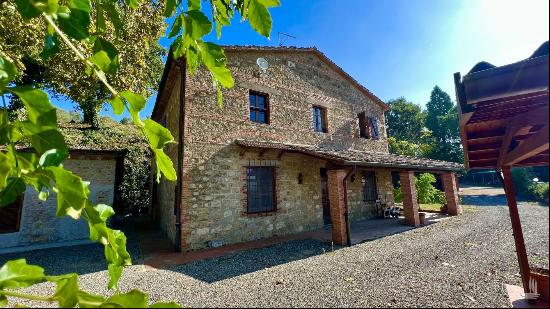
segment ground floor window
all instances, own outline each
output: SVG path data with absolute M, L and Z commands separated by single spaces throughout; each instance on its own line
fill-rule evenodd
M 375 172 L 370 171 L 368 172 L 364 172 L 362 181 L 363 183 L 363 200 L 366 202 L 372 202 L 376 201 L 378 194 L 377 186 L 376 181 L 376 177 Z
M 15 202 L 11 204 L 4 207 L 0 207 L 0 234 L 13 233 L 19 231 L 21 214 L 23 203 L 23 196 L 20 196 Z
M 275 179 L 275 168 L 271 166 L 263 166 L 259 167 L 247 167 L 247 213 L 259 213 L 276 211 Z

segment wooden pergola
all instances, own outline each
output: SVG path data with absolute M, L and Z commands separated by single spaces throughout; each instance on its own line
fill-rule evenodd
M 466 169 L 494 169 L 501 177 L 507 198 L 522 282 L 525 293 L 529 293 L 530 270 L 516 200 L 516 196 L 511 174 L 511 167 L 541 166 L 548 165 L 549 153 L 549 99 L 548 95 L 549 71 L 548 42 L 546 42 L 529 59 L 496 68 L 486 63 L 479 63 L 473 70 L 463 77 L 458 73 L 454 74 L 458 106 L 460 110 L 460 131 L 465 157 Z

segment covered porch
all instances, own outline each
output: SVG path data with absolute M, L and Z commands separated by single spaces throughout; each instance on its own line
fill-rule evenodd
M 447 215 L 455 216 L 461 214 L 462 210 L 459 204 L 456 172 L 464 168 L 460 165 L 455 163 L 395 155 L 387 153 L 369 152 L 354 150 L 336 150 L 304 145 L 300 145 L 254 140 L 236 140 L 235 144 L 239 146 L 245 151 L 255 149 L 262 153 L 268 150 L 277 150 L 279 159 L 291 152 L 324 160 L 326 164 L 326 178 L 327 204 L 330 210 L 330 226 L 316 232 L 319 239 L 328 239 L 327 235 L 330 231 L 330 240 L 337 245 L 350 245 L 377 237 L 377 235 L 389 235 L 407 230 L 421 225 L 421 221 L 414 176 L 417 172 L 426 172 L 439 175 L 442 181 L 445 193 Z M 385 219 L 364 221 L 352 226 L 350 216 L 350 194 L 359 194 L 348 187 L 366 171 L 376 171 L 377 178 L 381 178 L 393 188 L 391 183 L 392 173 L 398 173 L 403 195 L 403 210 L 401 219 Z M 384 201 L 386 207 L 394 207 L 393 190 L 388 201 Z

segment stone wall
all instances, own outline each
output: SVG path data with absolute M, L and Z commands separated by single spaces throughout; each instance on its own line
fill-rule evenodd
M 163 176 L 159 183 L 154 184 L 154 190 L 156 190 L 156 200 L 153 206 L 154 212 L 161 229 L 166 236 L 174 243 L 176 233 L 175 228 L 175 213 L 174 209 L 177 181 L 168 181 Z M 179 131 L 180 87 L 180 78 L 178 74 L 171 92 L 168 103 L 160 121 L 166 120 L 164 125 L 170 130 L 175 140 L 178 141 Z M 165 149 L 166 154 L 170 157 L 177 171 L 179 167 L 178 158 L 178 144 L 174 143 L 167 146 Z M 153 161 L 153 175 L 156 175 L 156 165 Z
M 57 206 L 55 193 L 52 192 L 47 201 L 40 201 L 36 192 L 32 187 L 27 187 L 24 197 L 20 223 L 20 228 L 18 232 L 6 234 L 0 234 L 0 247 L 1 251 L 19 250 L 23 247 L 35 246 L 40 247 L 45 247 L 72 243 L 87 242 L 89 238 L 89 231 L 87 222 L 81 219 L 77 221 L 67 217 L 59 218 L 55 216 Z M 90 197 L 93 202 L 112 205 L 114 196 L 115 173 L 116 159 L 100 160 L 81 158 L 83 159 L 70 159 L 63 163 L 65 167 L 90 182 Z
M 348 204 L 350 208 L 350 214 L 349 216 L 351 221 L 355 221 L 373 218 L 376 217 L 377 213 L 376 209 L 375 202 L 364 202 L 364 190 L 362 180 L 362 175 L 365 170 L 358 168 L 356 172 L 356 176 L 353 182 L 349 178 L 347 182 Z M 393 205 L 394 201 L 393 190 L 393 185 L 391 181 L 391 172 L 388 170 L 375 170 L 376 184 L 378 193 L 389 205 Z
M 255 139 L 296 144 L 304 144 L 333 149 L 354 149 L 366 151 L 388 152 L 384 114 L 382 108 L 322 61 L 314 53 L 227 52 L 228 64 L 236 83 L 234 88 L 223 92 L 223 107 L 218 107 L 216 95 L 208 72 L 203 69 L 198 70 L 195 75 L 187 77 L 185 97 L 184 142 L 184 155 L 182 167 L 183 194 L 181 198 L 182 251 L 199 249 L 316 229 L 323 226 L 323 212 L 321 204 L 320 168 L 327 166 L 325 161 L 298 154 L 285 154 L 279 158 L 279 152 L 273 150 L 262 153 L 253 149 L 245 151 L 232 143 L 237 139 Z M 267 164 L 276 166 L 277 180 L 278 212 L 265 216 L 251 216 L 244 213 L 246 198 L 244 172 L 246 165 Z M 173 227 L 174 183 L 162 183 L 157 186 L 158 203 L 155 207 L 159 211 L 161 226 L 173 240 Z M 249 90 L 260 92 L 269 95 L 270 113 L 270 124 L 260 124 L 249 121 Z M 370 116 L 379 118 L 380 140 L 359 138 L 359 131 L 357 114 L 364 111 Z M 179 91 L 179 82 L 172 88 L 167 110 L 162 113 L 168 117 L 167 126 L 177 139 L 177 114 Z M 349 187 L 351 199 L 353 213 L 356 218 L 369 217 L 370 207 L 362 207 L 362 189 L 359 179 Z M 324 106 L 327 111 L 328 134 L 313 131 L 312 110 L 313 105 Z M 260 74 L 256 61 L 259 56 L 269 61 L 269 68 L 266 74 Z M 167 150 L 173 161 L 177 162 L 177 153 L 172 147 Z M 299 185 L 297 180 L 299 172 L 303 174 L 303 184 Z
M 241 149 L 235 146 L 191 145 L 185 148 L 194 154 L 191 165 L 194 167 L 186 170 L 190 196 L 186 196 L 183 202 L 184 219 L 183 224 L 183 245 L 186 250 L 192 250 L 277 236 L 312 230 L 322 227 L 323 223 L 322 215 L 320 179 L 320 170 L 325 162 L 296 154 L 285 154 L 279 160 L 277 151 L 267 151 L 260 156 L 257 150 L 250 150 L 241 155 Z M 264 215 L 246 214 L 246 166 L 265 166 L 275 166 L 276 180 L 277 212 Z M 298 176 L 301 172 L 303 176 L 303 183 L 298 185 Z

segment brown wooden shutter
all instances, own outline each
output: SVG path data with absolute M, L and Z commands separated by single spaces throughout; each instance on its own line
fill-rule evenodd
M 359 121 L 360 137 L 365 138 L 371 138 L 371 122 L 369 117 L 367 117 L 366 112 L 362 112 L 358 114 Z

